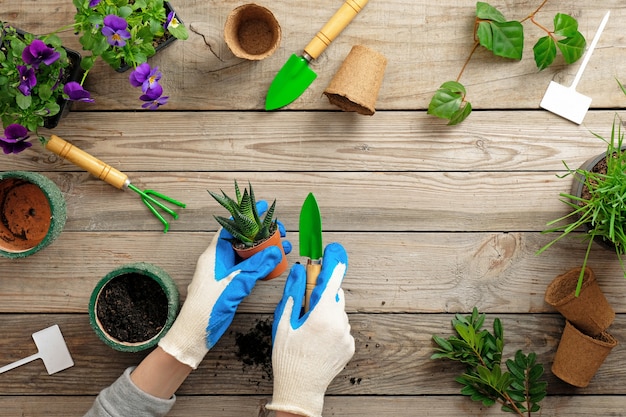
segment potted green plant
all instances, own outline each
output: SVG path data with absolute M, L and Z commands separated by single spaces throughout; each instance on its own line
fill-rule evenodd
M 91 295 L 89 303 L 90 324 L 100 339 L 113 349 L 126 352 L 136 352 L 153 347 L 172 325 L 179 311 L 179 292 L 175 282 L 164 270 L 154 264 L 140 262 L 120 266 L 111 271 L 98 282 Z
M 433 339 L 437 346 L 431 359 L 446 359 L 460 362 L 466 365 L 466 372 L 454 379 L 463 386 L 460 393 L 482 403 L 486 408 L 499 403 L 503 411 L 513 413 L 521 417 L 540 411 L 540 402 L 547 394 L 547 383 L 541 380 L 544 369 L 542 364 L 536 362 L 536 355 L 533 351 L 527 355 L 520 350 L 516 352 L 513 359 L 505 360 L 506 370 L 502 367 L 502 354 L 504 346 L 504 333 L 501 321 L 497 317 L 493 322 L 493 333 L 483 328 L 485 315 L 479 313 L 475 306 L 470 315 L 456 314 L 451 323 L 457 334 L 446 339 L 433 334 Z
M 0 256 L 8 258 L 23 258 L 34 254 L 50 244 L 59 236 L 63 229 L 66 221 L 66 204 L 61 192 L 54 182 L 39 173 L 23 171 L 0 172 Z
M 69 101 L 92 101 L 88 92 L 84 90 L 78 81 L 82 79 L 81 58 L 79 52 L 63 47 L 60 38 L 54 34 L 38 36 L 17 29 L 0 21 L 0 113 L 4 130 L 13 125 L 21 126 L 21 128 L 14 127 L 11 132 L 6 132 L 0 139 L 0 145 L 5 153 L 17 153 L 30 146 L 25 134 L 15 137 L 15 129 L 36 133 L 39 127 L 54 128 L 66 109 L 69 109 Z
M 167 0 L 72 0 L 76 9 L 74 29 L 80 34 L 80 43 L 85 51 L 89 51 L 90 55 L 84 57 L 81 64 L 87 75 L 99 57 L 117 71 L 124 71 L 133 67 L 129 80 L 132 87 L 141 87 L 142 92 L 140 99 L 143 103 L 142 107 L 154 110 L 167 102 L 168 97 L 163 95 L 163 89 L 159 81 L 163 75 L 156 67 L 152 68 L 147 62 L 148 58 L 177 39 L 188 39 L 188 32 Z
M 573 183 L 570 193 L 561 193 L 562 200 L 571 210 L 568 214 L 547 223 L 548 226 L 555 226 L 542 233 L 561 232 L 560 235 L 538 250 L 538 255 L 572 232 L 581 228 L 585 230 L 584 238 L 588 240 L 587 247 L 575 292 L 576 296 L 580 294 L 586 265 L 594 241 L 613 249 L 624 268 L 622 256 L 626 250 L 626 207 L 621 189 L 626 180 L 626 150 L 624 146 L 624 135 L 621 128 L 621 120 L 616 114 L 612 127 L 610 141 L 595 133 L 593 135 L 605 142 L 607 146 L 606 152 L 591 158 L 576 169 L 570 169 L 564 161 L 567 173 L 561 177 L 573 176 Z M 626 268 L 623 269 L 626 276 Z
M 284 250 L 282 245 L 278 223 L 274 216 L 276 200 L 274 200 L 262 219 L 257 210 L 255 195 L 251 184 L 241 192 L 236 179 L 234 184 L 235 192 L 235 200 L 222 191 L 222 195 L 208 191 L 213 198 L 231 214 L 230 218 L 219 216 L 213 216 L 216 220 L 232 237 L 228 239 L 236 252 L 242 259 L 246 259 L 269 246 L 276 246 L 282 251 L 282 262 L 264 279 L 268 280 L 277 277 L 285 271 L 288 265 Z
M 501 12 L 486 2 L 476 2 L 476 16 L 473 33 L 474 37 L 474 43 L 471 51 L 455 81 L 445 81 L 435 93 L 429 104 L 428 114 L 449 120 L 449 125 L 455 125 L 466 119 L 472 111 L 471 103 L 466 100 L 467 90 L 459 81 L 470 60 L 478 48 L 482 46 L 497 56 L 518 61 L 522 59 L 524 48 L 524 27 L 523 23 L 529 21 L 547 34 L 536 41 L 533 50 L 535 62 L 539 70 L 543 70 L 553 63 L 559 49 L 567 65 L 576 62 L 584 53 L 586 42 L 585 38 L 578 30 L 578 21 L 571 16 L 560 13 L 556 14 L 553 20 L 554 27 L 553 31 L 536 21 L 535 17 L 548 1 L 544 0 L 535 10 L 522 20 L 507 20 Z

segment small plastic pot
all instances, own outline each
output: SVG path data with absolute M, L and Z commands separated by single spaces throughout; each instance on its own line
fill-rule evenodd
M 280 231 L 278 229 L 265 241 L 250 248 L 242 249 L 233 246 L 233 248 L 238 255 L 243 259 L 247 259 L 266 248 L 271 246 L 275 246 L 279 248 L 282 254 L 282 258 L 281 261 L 271 273 L 266 276 L 263 280 L 270 280 L 279 276 L 287 269 L 288 263 L 281 240 Z
M 64 227 L 66 220 L 66 205 L 65 200 L 60 190 L 53 181 L 38 173 L 23 171 L 9 171 L 0 173 L 0 255 L 9 258 L 21 258 L 29 256 L 39 251 L 53 242 L 60 234 Z
M 126 352 L 138 352 L 155 346 L 160 339 L 171 327 L 178 313 L 180 301 L 178 288 L 173 280 L 163 269 L 148 263 L 134 263 L 121 266 L 110 272 L 98 282 L 91 295 L 89 303 L 89 314 L 91 326 L 102 341 L 115 350 Z

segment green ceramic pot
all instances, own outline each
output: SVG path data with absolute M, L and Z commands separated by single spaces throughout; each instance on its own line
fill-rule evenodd
M 138 352 L 155 346 L 160 339 L 171 327 L 179 311 L 179 291 L 174 281 L 163 269 L 148 263 L 134 263 L 121 266 L 110 272 L 98 282 L 91 295 L 89 303 L 89 313 L 91 326 L 102 341 L 115 350 L 126 352 Z
M 64 227 L 66 220 L 66 205 L 65 200 L 59 188 L 51 180 L 39 173 L 23 171 L 8 171 L 0 173 L 0 255 L 9 258 L 22 258 L 34 254 L 50 244 L 59 236 Z

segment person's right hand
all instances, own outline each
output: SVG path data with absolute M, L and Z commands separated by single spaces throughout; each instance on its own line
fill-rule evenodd
M 309 417 L 321 417 L 325 393 L 329 384 L 353 356 L 355 348 L 354 338 L 350 335 L 350 327 L 345 309 L 344 293 L 340 286 L 347 270 L 347 255 L 344 248 L 338 243 L 332 243 L 325 248 L 322 268 L 310 300 L 310 310 L 300 318 L 306 284 L 306 271 L 303 265 L 297 264 L 293 266 L 287 279 L 283 296 L 275 311 L 272 338 L 273 342 L 272 359 L 274 385 L 273 398 L 267 409 L 287 412 Z

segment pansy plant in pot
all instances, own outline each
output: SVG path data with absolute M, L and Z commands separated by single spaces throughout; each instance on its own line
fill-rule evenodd
M 243 259 L 248 258 L 269 246 L 277 246 L 282 252 L 282 259 L 278 266 L 264 279 L 268 280 L 277 277 L 285 271 L 288 265 L 282 243 L 278 224 L 278 220 L 274 219 L 276 201 L 275 199 L 263 217 L 259 215 L 254 192 L 250 182 L 247 189 L 241 192 L 236 180 L 235 184 L 235 200 L 222 191 L 222 195 L 209 191 L 210 195 L 231 214 L 230 218 L 219 216 L 213 216 L 216 220 L 232 237 L 228 238 L 236 253 Z
M 160 45 L 166 45 L 174 39 L 188 39 L 187 29 L 177 17 L 167 0 L 72 0 L 77 10 L 75 17 L 75 29 L 80 35 L 80 42 L 84 50 L 90 51 L 91 55 L 84 57 L 81 64 L 87 75 L 99 57 L 117 71 L 133 68 L 129 78 L 132 87 L 141 87 L 142 93 L 139 98 L 143 103 L 142 107 L 154 110 L 167 102 L 168 96 L 164 96 L 162 86 L 159 82 L 162 74 L 157 67 L 151 67 L 146 60 L 155 54 Z
M 61 115 L 63 106 L 70 101 L 93 101 L 88 93 L 77 80 L 81 78 L 80 54 L 63 47 L 60 38 L 54 34 L 38 36 L 21 31 L 0 21 L 0 112 L 4 132 L 0 136 L 0 146 L 5 154 L 18 153 L 31 146 L 30 133 L 37 134 L 38 128 L 43 127 L 51 128 L 55 126 L 54 118 Z

